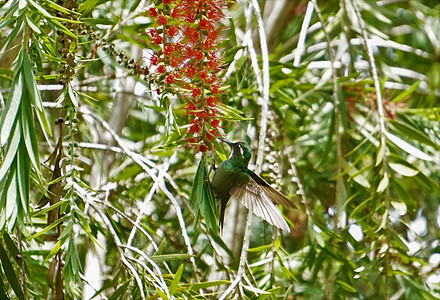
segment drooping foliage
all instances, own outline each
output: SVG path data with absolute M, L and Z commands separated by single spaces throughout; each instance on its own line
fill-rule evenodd
M 0 299 L 65 299 L 101 297 L 112 299 L 227 299 L 236 297 L 254 299 L 434 299 L 439 297 L 439 251 L 440 89 L 440 6 L 434 1 L 262 1 L 166 0 L 144 1 L 13 0 L 0 2 L 0 259 Z M 228 206 L 223 232 L 219 233 L 217 204 L 208 184 L 213 167 L 226 158 L 229 150 L 218 143 L 217 137 L 248 142 L 254 152 L 249 166 L 289 197 L 300 209 L 280 208 L 291 226 L 291 233 L 279 232 L 258 218 L 246 215 L 246 210 L 233 201 Z

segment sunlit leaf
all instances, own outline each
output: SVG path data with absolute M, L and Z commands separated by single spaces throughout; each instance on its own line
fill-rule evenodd
M 415 169 L 408 167 L 402 164 L 396 163 L 389 163 L 389 165 L 393 170 L 402 175 L 405 176 L 411 177 L 417 175 L 417 174 L 419 171 Z
M 184 266 L 185 265 L 181 264 L 176 273 L 174 276 L 173 280 L 169 288 L 169 291 L 171 296 L 175 294 L 176 291 L 178 286 L 183 272 Z
M 378 186 L 376 191 L 378 192 L 376 193 L 380 193 L 384 191 L 388 186 L 389 181 L 389 177 L 387 176 L 383 176 L 383 177 L 380 182 Z
M 386 134 L 387 138 L 400 148 L 410 154 L 420 159 L 428 161 L 432 161 L 432 157 L 428 155 L 423 152 L 400 138 L 389 132 L 384 133 Z

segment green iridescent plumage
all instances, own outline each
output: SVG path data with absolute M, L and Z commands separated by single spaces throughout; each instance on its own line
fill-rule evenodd
M 211 183 L 212 188 L 221 202 L 220 219 L 220 226 L 223 227 L 225 210 L 228 202 L 231 197 L 235 197 L 253 213 L 269 222 L 271 224 L 289 232 L 289 227 L 275 204 L 280 204 L 291 207 L 297 208 L 292 202 L 279 192 L 273 188 L 265 181 L 255 173 L 248 169 L 248 164 L 251 157 L 251 151 L 249 147 L 246 143 L 240 142 L 232 143 L 222 140 L 228 144 L 232 150 L 231 156 L 225 161 L 215 170 Z

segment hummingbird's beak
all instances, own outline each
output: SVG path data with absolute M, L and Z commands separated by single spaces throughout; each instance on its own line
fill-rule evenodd
M 226 143 L 230 146 L 232 147 L 232 143 L 227 141 L 222 138 L 219 138 L 219 140 Z

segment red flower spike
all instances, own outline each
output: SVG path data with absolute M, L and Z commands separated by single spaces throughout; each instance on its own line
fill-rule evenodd
M 182 100 L 187 102 L 183 109 L 188 118 L 186 140 L 190 146 L 204 153 L 213 148 L 211 141 L 221 134 L 217 130 L 221 125 L 216 104 L 221 101 L 222 85 L 218 76 L 223 61 L 219 51 L 220 35 L 223 30 L 223 25 L 219 22 L 225 17 L 222 10 L 228 3 L 224 0 L 155 0 L 156 6 L 145 11 L 144 15 L 151 18 L 156 28 L 146 31 L 152 42 L 158 45 L 159 50 L 149 58 L 150 65 L 156 65 L 156 71 L 149 74 L 152 79 L 164 78 L 163 82 L 167 85 L 166 91 L 176 93 Z M 202 97 L 205 88 L 210 92 L 207 97 Z M 157 93 L 164 92 L 157 89 Z

